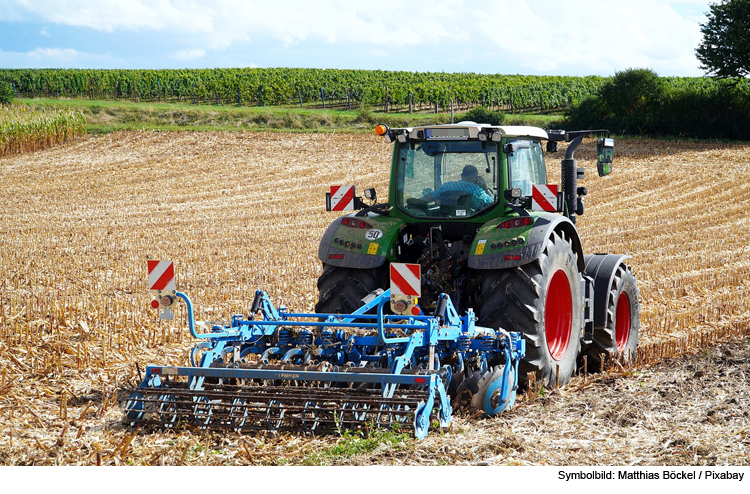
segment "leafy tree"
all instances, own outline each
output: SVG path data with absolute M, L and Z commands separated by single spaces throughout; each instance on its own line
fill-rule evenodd
M 503 125 L 505 118 L 505 114 L 498 111 L 491 111 L 482 107 L 476 107 L 464 115 L 463 114 L 462 120 L 473 121 L 477 123 L 484 123 L 492 125 Z
M 747 77 L 750 73 L 750 0 L 724 0 L 720 4 L 711 4 L 707 22 L 700 27 L 704 37 L 702 42 L 696 50 L 696 54 L 702 69 L 712 76 L 719 78 Z
M 603 84 L 596 96 L 583 101 L 568 112 L 568 122 L 574 127 L 590 127 L 599 126 L 607 128 L 612 131 L 635 134 L 648 134 L 654 132 L 666 98 L 667 92 L 664 82 L 655 72 L 649 69 L 629 69 L 620 72 Z
M 613 115 L 617 118 L 636 116 L 641 117 L 652 114 L 659 107 L 663 100 L 665 90 L 663 82 L 653 70 L 644 68 L 638 69 L 632 68 L 624 71 L 617 72 L 613 78 L 601 87 L 599 94 Z

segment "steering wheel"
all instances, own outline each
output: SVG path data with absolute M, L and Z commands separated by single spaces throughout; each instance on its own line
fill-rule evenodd
M 406 203 L 409 207 L 409 208 L 422 215 L 426 215 L 427 213 L 428 203 L 420 199 L 414 198 L 407 198 Z
M 467 208 L 469 203 L 470 195 L 469 193 L 458 191 L 442 193 L 437 202 L 441 206 L 460 207 Z

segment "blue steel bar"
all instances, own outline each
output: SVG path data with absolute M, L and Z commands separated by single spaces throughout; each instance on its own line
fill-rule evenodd
M 331 372 L 283 370 L 189 367 L 161 366 L 148 366 L 146 370 L 146 377 L 157 375 L 161 376 L 208 377 L 226 379 L 259 379 L 292 380 L 330 382 L 343 382 L 389 384 L 393 383 L 401 385 L 420 385 L 429 386 L 434 384 L 439 378 L 435 373 L 427 374 L 398 374 L 354 372 L 350 373 L 344 372 Z

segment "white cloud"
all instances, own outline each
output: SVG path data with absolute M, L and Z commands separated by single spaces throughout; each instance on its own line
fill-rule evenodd
M 38 48 L 24 54 L 27 56 L 38 61 L 48 61 L 63 62 L 67 63 L 75 60 L 80 57 L 80 53 L 76 50 L 72 49 L 50 48 Z
M 36 48 L 36 49 L 24 52 L 17 52 L 0 50 L 0 67 L 29 68 L 88 68 L 124 66 L 124 61 L 111 56 L 83 52 L 68 48 Z
M 606 74 L 632 67 L 654 68 L 655 63 L 662 71 L 674 73 L 678 72 L 698 74 L 692 51 L 701 40 L 699 25 L 681 17 L 666 3 L 649 0 L 610 1 L 580 0 L 575 3 L 576 9 L 561 8 L 559 2 L 544 0 L 526 1 L 514 0 L 493 3 L 486 15 L 476 20 L 480 31 L 500 53 L 513 56 L 515 62 L 542 73 L 567 72 L 573 67 L 586 68 L 592 73 Z M 502 30 L 497 28 L 497 19 L 504 19 Z
M 162 0 L 145 1 L 141 0 L 120 1 L 116 0 L 28 0 L 17 6 L 22 8 L 29 14 L 37 16 L 46 22 L 69 26 L 84 27 L 107 32 L 113 32 L 119 30 L 138 30 L 142 29 L 167 30 L 180 27 L 189 32 L 211 32 L 209 10 L 193 2 Z
M 375 3 L 334 0 L 322 3 L 305 0 L 285 0 L 281 2 L 258 2 L 239 0 L 214 0 L 208 3 L 189 0 L 130 0 L 126 2 L 115 0 L 29 0 L 14 6 L 15 18 L 19 9 L 46 22 L 110 32 L 121 30 L 150 30 L 189 35 L 198 35 L 213 48 L 225 48 L 235 41 L 246 41 L 256 34 L 270 36 L 288 46 L 313 38 L 332 43 L 352 42 L 385 45 L 395 43 L 409 45 L 446 40 L 459 40 L 468 38 L 462 27 L 450 24 L 457 19 L 454 9 L 461 10 L 459 1 L 422 10 L 424 3 L 414 4 L 410 7 L 399 6 L 400 12 Z
M 206 55 L 206 51 L 201 49 L 191 49 L 189 50 L 182 50 L 178 51 L 173 54 L 173 58 L 179 60 L 183 60 L 187 61 L 194 60 L 204 57 Z
M 522 68 L 528 73 L 585 73 L 608 74 L 631 67 L 649 67 L 664 75 L 700 75 L 693 51 L 700 41 L 699 23 L 711 0 L 571 0 L 562 3 L 557 0 L 498 0 L 483 2 L 464 0 L 420 2 L 406 0 L 397 4 L 367 1 L 341 0 L 314 2 L 307 0 L 260 1 L 246 0 L 96 0 L 29 0 L 18 2 L 0 1 L 0 21 L 34 20 L 107 32 L 138 32 L 164 36 L 182 45 L 170 55 L 175 59 L 187 61 L 206 58 L 215 52 L 246 45 L 257 53 L 272 46 L 291 49 L 313 42 L 327 44 L 343 54 L 351 45 L 358 45 L 358 52 L 374 51 L 392 53 L 393 57 L 415 57 L 415 71 L 421 55 L 445 64 L 446 70 L 460 70 L 464 63 L 483 64 L 487 72 L 504 70 L 500 62 Z M 271 65 L 284 65 L 282 60 Z

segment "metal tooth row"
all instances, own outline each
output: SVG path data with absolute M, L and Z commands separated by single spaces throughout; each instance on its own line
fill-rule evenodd
M 374 426 L 382 427 L 401 426 L 411 427 L 414 419 L 414 413 L 425 394 L 408 391 L 401 397 L 386 399 L 372 393 L 354 393 L 350 391 L 320 388 L 314 393 L 288 395 L 288 388 L 264 386 L 261 393 L 243 394 L 236 391 L 191 391 L 183 388 L 165 389 L 144 389 L 141 399 L 129 401 L 125 413 L 143 411 L 143 417 L 136 422 L 172 428 L 178 424 L 192 424 L 200 428 L 220 428 L 263 431 L 302 430 L 310 432 L 331 432 L 342 426 L 350 428 Z
M 362 248 L 362 243 L 360 243 L 352 241 L 347 241 L 343 239 L 335 238 L 334 243 L 347 248 L 356 249 L 354 248 L 361 250 Z
M 490 248 L 494 250 L 496 249 L 500 249 L 518 246 L 522 246 L 525 244 L 525 240 L 522 236 L 518 238 L 503 242 L 494 243 L 490 245 Z

